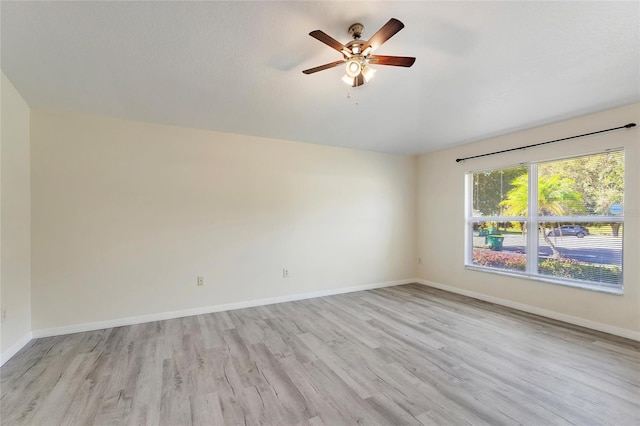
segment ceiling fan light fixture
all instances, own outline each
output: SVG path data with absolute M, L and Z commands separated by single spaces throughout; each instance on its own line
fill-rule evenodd
M 350 77 L 350 76 L 346 74 L 341 78 L 344 83 L 350 86 L 353 86 L 355 78 L 356 77 Z
M 346 71 L 346 75 L 352 78 L 354 78 L 358 76 L 361 72 L 362 71 L 362 67 L 361 63 L 357 60 L 350 60 L 347 62 Z
M 362 70 L 362 74 L 364 78 L 365 82 L 368 82 L 373 78 L 376 71 L 376 70 L 371 67 L 367 65 L 365 65 Z

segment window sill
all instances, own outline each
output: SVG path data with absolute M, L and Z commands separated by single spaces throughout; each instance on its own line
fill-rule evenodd
M 537 281 L 559 285 L 576 288 L 614 295 L 623 295 L 623 288 L 610 287 L 564 280 L 541 276 L 496 269 L 472 265 L 465 265 L 465 269 L 482 272 L 530 280 Z

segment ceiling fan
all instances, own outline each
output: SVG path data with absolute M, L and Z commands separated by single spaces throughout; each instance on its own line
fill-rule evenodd
M 403 28 L 404 24 L 393 17 L 367 41 L 360 40 L 364 27 L 361 23 L 356 23 L 350 26 L 348 32 L 354 39 L 344 45 L 320 30 L 311 31 L 309 35 L 324 43 L 342 54 L 344 59 L 302 71 L 305 74 L 310 74 L 335 67 L 342 64 L 346 63 L 346 72 L 342 80 L 353 87 L 360 86 L 371 79 L 376 70 L 369 66 L 370 64 L 394 66 L 411 67 L 415 61 L 414 57 L 372 55 L 372 52 L 380 46 Z

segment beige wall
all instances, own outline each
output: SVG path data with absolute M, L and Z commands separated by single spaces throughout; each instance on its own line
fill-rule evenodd
M 132 122 L 95 116 L 31 110 L 33 275 L 33 330 L 318 291 L 415 277 L 415 158 L 245 136 Z M 205 287 L 196 287 L 196 276 L 205 276 Z M 282 279 L 282 268 L 289 268 L 290 278 Z
M 454 159 L 640 121 L 640 105 L 629 106 L 413 158 L 260 138 L 131 122 L 103 117 L 38 110 L 31 111 L 31 162 L 32 214 L 29 205 L 29 109 L 3 75 L 2 116 L 2 305 L 8 307 L 9 319 L 3 326 L 3 351 L 31 330 L 30 311 L 34 331 L 157 313 L 300 294 L 417 277 L 454 288 L 637 332 L 640 328 L 640 157 L 637 128 L 459 163 Z M 623 297 L 464 269 L 464 176 L 467 171 L 601 151 L 624 146 L 626 154 L 625 293 Z M 6 270 L 8 256 L 17 254 L 19 261 Z M 29 262 L 31 261 L 32 302 L 29 306 Z M 196 276 L 205 276 L 205 287 L 196 287 Z M 291 278 L 282 279 L 282 267 L 289 269 Z M 419 255 L 424 260 L 416 269 L 415 260 Z M 29 231 L 33 242 L 29 259 Z
M 30 283 L 31 279 L 30 228 L 31 213 L 30 208 L 29 111 L 29 107 L 4 74 L 2 72 L 0 85 L 1 95 L 1 150 L 0 173 L 1 191 L 0 286 L 0 305 L 6 310 L 7 318 L 1 324 L 1 353 L 6 354 L 8 350 L 27 338 L 31 330 L 31 296 Z
M 528 149 L 456 163 L 455 159 L 624 125 L 630 122 L 640 123 L 640 105 L 636 104 L 607 111 L 421 156 L 418 160 L 418 254 L 424 260 L 418 269 L 418 276 L 423 279 L 469 292 L 473 292 L 561 314 L 637 332 L 640 328 L 640 186 L 640 156 L 638 127 Z M 624 146 L 626 171 L 625 182 L 624 295 L 620 296 L 464 269 L 464 175 L 469 171 L 515 165 L 522 162 L 543 160 L 596 152 Z

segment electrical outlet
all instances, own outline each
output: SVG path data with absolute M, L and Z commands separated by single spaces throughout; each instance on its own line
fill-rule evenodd
M 2 308 L 1 311 L 1 321 L 4 322 L 7 318 L 7 312 L 6 308 Z
M 204 286 L 204 277 L 200 276 L 198 277 L 197 278 L 197 286 Z
M 288 269 L 283 269 L 283 278 L 289 278 L 289 273 Z

